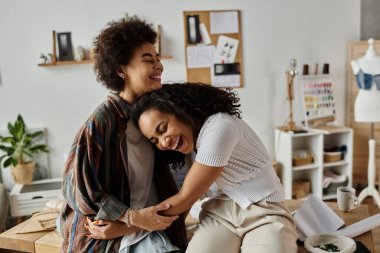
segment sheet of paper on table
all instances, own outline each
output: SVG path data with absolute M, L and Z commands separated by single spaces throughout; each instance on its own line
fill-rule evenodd
M 379 226 L 380 226 L 380 214 L 377 214 L 372 216 L 358 222 L 354 223 L 335 232 L 333 233 L 347 236 L 352 238 L 362 234 L 375 228 Z
M 311 195 L 295 212 L 293 216 L 296 224 L 297 232 L 301 241 L 303 241 L 306 237 L 314 234 L 331 233 L 337 231 L 343 224 L 344 226 L 344 221 L 325 203 L 316 195 Z

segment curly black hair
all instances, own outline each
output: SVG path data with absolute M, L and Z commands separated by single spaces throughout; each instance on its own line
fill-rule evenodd
M 156 109 L 162 112 L 171 114 L 184 123 L 191 126 L 195 137 L 198 136 L 200 130 L 207 118 L 212 115 L 221 112 L 236 116 L 241 119 L 239 99 L 236 94 L 232 89 L 223 89 L 200 83 L 177 83 L 173 84 L 166 84 L 160 89 L 141 95 L 132 108 L 131 117 L 136 126 L 140 117 L 145 111 L 152 109 Z
M 108 23 L 106 28 L 100 32 L 100 33 L 94 40 L 94 53 L 95 61 L 94 70 L 98 81 L 103 84 L 106 88 L 117 92 L 122 90 L 124 85 L 124 80 L 117 75 L 117 70 L 120 66 L 129 64 L 135 50 L 146 43 L 155 44 L 157 37 L 157 33 L 152 26 L 153 25 L 135 17 L 127 20 L 123 19 L 117 21 L 113 21 Z

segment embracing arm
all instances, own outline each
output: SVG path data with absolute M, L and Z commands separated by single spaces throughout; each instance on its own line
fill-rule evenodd
M 88 237 L 99 239 L 112 239 L 126 235 L 129 235 L 143 229 L 150 231 L 164 230 L 170 226 L 174 220 L 178 218 L 178 216 L 172 216 L 168 217 L 159 215 L 157 211 L 165 210 L 169 207 L 164 204 L 158 204 L 160 205 L 145 208 L 138 210 L 130 210 L 126 215 L 125 219 L 130 219 L 128 222 L 131 226 L 126 225 L 125 221 L 119 221 L 123 219 L 121 219 L 114 221 L 99 220 L 93 221 L 87 218 L 87 225 L 84 225 L 89 232 Z M 134 219 L 131 219 L 128 217 L 128 213 L 134 212 Z
M 131 211 L 131 224 L 136 225 L 140 223 L 145 223 L 145 229 L 152 231 L 152 225 L 156 226 L 160 226 L 164 229 L 169 226 L 178 216 L 175 216 L 186 211 L 208 190 L 210 186 L 218 177 L 223 169 L 223 167 L 213 167 L 194 162 L 185 179 L 180 192 L 157 205 L 140 210 L 135 210 Z M 103 239 L 110 239 L 121 235 L 126 232 L 121 232 L 121 229 L 117 222 L 106 222 L 100 226 L 95 227 L 92 223 L 89 230 L 92 238 Z M 156 220 L 158 222 L 148 224 L 146 217 L 150 217 L 152 220 Z M 152 209 L 152 215 L 148 214 L 144 214 L 144 210 Z M 157 214 L 158 210 L 159 213 L 170 217 L 164 217 Z M 141 224 L 138 226 L 142 227 Z
M 185 179 L 182 187 L 179 193 L 165 200 L 160 204 L 170 204 L 170 208 L 166 210 L 160 212 L 160 214 L 169 215 L 177 215 L 186 211 L 190 209 L 193 204 L 208 190 L 211 185 L 219 176 L 223 169 L 223 167 L 214 167 L 194 162 L 189 171 Z

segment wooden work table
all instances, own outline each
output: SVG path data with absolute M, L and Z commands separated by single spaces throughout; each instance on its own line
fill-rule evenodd
M 42 231 L 44 232 L 38 232 L 23 234 L 17 234 L 17 230 L 18 232 L 24 225 L 25 220 L 23 223 L 21 223 L 14 227 L 0 234 L 0 248 L 15 250 L 25 252 L 36 252 L 35 249 L 35 243 L 36 241 L 50 232 Z
M 59 253 L 61 248 L 62 238 L 57 232 L 53 231 L 39 232 L 24 234 L 17 234 L 17 231 L 24 225 L 22 223 L 0 234 L 0 248 L 36 253 Z M 368 217 L 369 214 L 367 205 L 362 205 L 350 212 L 343 212 L 339 211 L 336 202 L 326 202 L 345 222 L 346 226 Z M 360 241 L 372 252 L 374 252 L 373 240 L 371 231 L 369 231 L 353 239 Z M 298 208 L 303 203 L 299 200 L 287 200 L 286 203 L 290 210 L 292 211 Z M 301 253 L 308 252 L 301 246 L 299 246 L 298 252 Z

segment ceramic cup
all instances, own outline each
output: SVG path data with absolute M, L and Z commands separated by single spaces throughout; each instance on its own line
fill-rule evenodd
M 342 187 L 338 187 L 337 190 L 337 202 L 339 210 L 346 212 L 348 212 L 354 209 L 358 206 L 358 199 L 356 196 L 356 190 L 352 187 L 348 186 L 344 186 Z

